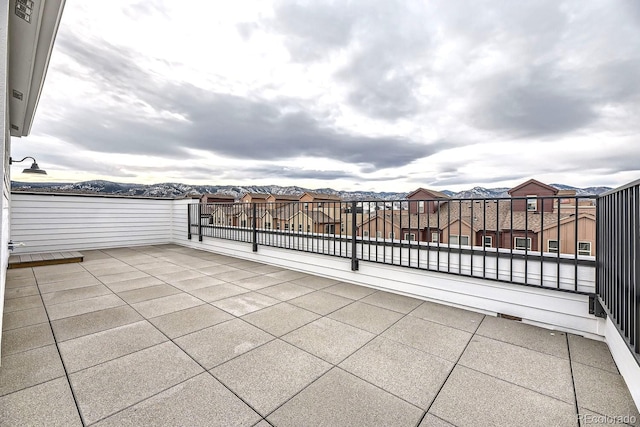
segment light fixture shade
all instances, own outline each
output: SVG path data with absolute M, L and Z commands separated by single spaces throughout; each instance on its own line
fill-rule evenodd
M 39 168 L 38 164 L 34 161 L 31 166 L 30 168 L 26 169 L 23 170 L 23 173 L 40 174 L 47 174 L 47 172 L 46 171 Z

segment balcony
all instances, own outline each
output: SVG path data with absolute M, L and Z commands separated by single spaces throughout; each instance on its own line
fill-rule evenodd
M 23 244 L 14 253 L 25 253 L 80 250 L 85 256 L 83 263 L 7 270 L 0 376 L 0 424 L 125 425 L 371 425 L 585 425 L 607 421 L 638 425 L 640 417 L 633 400 L 638 390 L 634 317 L 628 317 L 635 276 L 626 275 L 625 298 L 610 299 L 618 291 L 606 278 L 616 271 L 597 267 L 594 258 L 501 249 L 476 248 L 407 241 L 371 242 L 353 232 L 348 235 L 262 230 L 248 217 L 249 227 L 208 226 L 201 222 L 203 206 L 190 207 L 191 201 L 13 193 L 12 198 L 12 239 Z M 598 230 L 602 247 L 612 244 L 604 227 Z M 608 292 L 594 300 L 597 278 Z M 594 302 L 601 301 L 608 314 L 606 319 L 594 315 L 602 307 Z M 609 213 L 615 203 L 605 203 L 602 212 Z M 634 245 L 619 245 L 622 256 Z M 637 186 L 630 199 L 637 203 Z
M 605 343 L 505 319 L 269 265 L 175 245 L 158 245 L 86 251 L 83 263 L 8 270 L 0 385 L 1 424 L 6 425 L 247 425 L 303 426 L 307 425 L 510 426 L 516 424 L 573 426 L 606 419 L 634 421 L 640 417 Z

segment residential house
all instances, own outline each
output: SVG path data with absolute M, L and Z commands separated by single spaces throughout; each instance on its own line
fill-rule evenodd
M 548 185 L 534 179 L 531 179 L 507 191 L 512 198 L 519 198 L 513 200 L 512 209 L 517 212 L 553 212 L 554 208 L 554 202 L 550 199 L 544 199 L 544 197 L 550 197 L 557 196 L 559 191 L 557 188 Z
M 335 219 L 326 214 L 320 210 L 298 210 L 294 214 L 289 217 L 285 226 L 285 229 L 289 229 L 290 231 L 312 233 L 336 234 L 336 232 L 340 226 L 340 221 L 339 217 Z
M 215 193 L 213 194 L 204 194 L 200 196 L 200 203 L 208 204 L 217 203 L 234 203 L 236 198 L 232 195 L 221 193 Z
M 334 195 L 310 192 L 305 192 L 300 196 L 299 200 L 302 210 L 323 210 L 325 213 L 330 214 L 334 217 L 338 215 L 342 207 L 341 205 L 342 199 L 339 197 Z
M 248 192 L 243 195 L 240 201 L 243 203 L 266 203 L 269 196 L 269 194 L 263 193 L 252 193 Z
M 397 216 L 391 211 L 377 211 L 359 223 L 355 234 L 360 237 L 374 239 L 398 239 L 401 234 L 401 223 Z
M 406 199 L 409 201 L 408 205 L 409 213 L 413 214 L 432 213 L 436 213 L 436 212 L 441 204 L 450 198 L 444 193 L 438 191 L 420 188 L 406 195 Z
M 266 199 L 267 203 L 273 204 L 277 207 L 291 203 L 298 202 L 301 196 L 293 195 L 276 195 L 270 194 Z
M 533 179 L 508 190 L 512 200 L 438 200 L 438 205 L 419 204 L 418 194 L 432 198 L 437 194 L 418 190 L 412 194 L 408 212 L 401 211 L 393 216 L 391 222 L 400 224 L 402 239 L 446 243 L 455 245 L 513 249 L 574 254 L 578 250 L 578 255 L 593 255 L 595 248 L 595 206 L 590 199 L 579 200 L 576 208 L 575 193 L 565 192 Z M 576 215 L 578 219 L 577 229 L 578 233 L 576 240 Z M 429 212 L 435 206 L 437 212 Z
M 210 225 L 228 226 L 232 226 L 234 227 L 241 226 L 241 221 L 247 219 L 246 208 L 238 204 L 214 204 L 210 206 L 211 211 L 208 215 L 210 218 Z

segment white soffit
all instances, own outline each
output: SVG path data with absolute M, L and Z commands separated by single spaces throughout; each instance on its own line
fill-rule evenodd
M 57 31 L 64 6 L 65 0 L 9 0 L 9 118 L 11 135 L 19 137 L 29 135 L 46 74 Z

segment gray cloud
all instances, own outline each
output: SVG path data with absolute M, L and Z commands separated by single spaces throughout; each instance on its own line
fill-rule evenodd
M 597 115 L 589 101 L 590 94 L 584 91 L 568 89 L 571 83 L 550 77 L 554 73 L 549 69 L 545 67 L 533 72 L 531 77 L 525 81 L 515 81 L 514 76 L 498 76 L 484 82 L 476 94 L 476 106 L 473 120 L 475 125 L 488 129 L 500 129 L 521 137 L 562 133 L 580 128 L 594 121 Z
M 349 87 L 348 102 L 356 108 L 373 117 L 391 120 L 412 115 L 418 112 L 420 105 L 415 89 L 418 85 L 424 69 L 413 59 L 428 52 L 430 41 L 429 29 L 420 23 L 425 11 L 423 7 L 399 1 L 372 1 L 304 3 L 303 7 L 300 2 L 282 2 L 276 9 L 274 29 L 287 36 L 287 45 L 294 60 L 306 62 L 326 58 L 337 50 L 351 49 L 350 61 L 338 72 L 337 77 Z
M 116 165 L 109 164 L 101 161 L 88 158 L 71 157 L 64 153 L 45 152 L 37 155 L 37 160 L 40 167 L 45 170 L 54 168 L 63 169 L 71 171 L 87 171 L 95 174 L 99 174 L 121 178 L 128 178 L 137 177 L 136 173 L 125 171 Z M 20 180 L 17 174 L 14 178 Z
M 515 180 L 523 178 L 522 174 L 508 173 L 493 177 L 489 177 L 483 176 L 479 178 L 477 175 L 460 175 L 439 177 L 435 179 L 426 177 L 424 179 L 414 178 L 408 181 L 418 183 L 424 186 L 430 186 L 436 188 L 446 188 L 446 186 L 459 185 L 465 184 L 470 185 L 476 185 L 480 183 L 489 184 Z
M 315 179 L 328 181 L 349 178 L 358 178 L 360 177 L 356 174 L 344 171 L 332 170 L 310 170 L 295 168 L 273 166 L 273 167 L 264 166 L 262 167 L 248 168 L 238 172 L 253 179 L 262 178 L 279 178 L 302 179 Z
M 104 94 L 108 94 L 114 105 L 96 106 L 94 110 L 80 109 L 72 111 L 73 116 L 63 121 L 50 119 L 45 127 L 46 131 L 94 151 L 176 156 L 185 155 L 185 148 L 202 149 L 234 158 L 274 160 L 303 156 L 328 158 L 377 169 L 404 166 L 419 158 L 426 157 L 446 147 L 442 144 L 419 144 L 402 138 L 349 135 L 328 127 L 302 108 L 296 100 L 287 99 L 273 100 L 253 99 L 205 91 L 188 83 L 157 81 L 137 65 L 134 54 L 122 48 L 103 43 L 96 46 L 69 34 L 62 36 L 60 49 L 97 76 Z M 132 102 L 186 117 L 187 121 L 136 117 L 128 106 Z
M 276 18 L 270 25 L 277 31 L 288 35 L 285 43 L 291 55 L 294 60 L 304 62 L 317 60 L 327 56 L 334 49 L 338 49 L 347 46 L 351 39 L 358 13 L 361 12 L 353 2 L 317 2 L 313 3 L 298 1 L 279 1 L 275 7 Z

